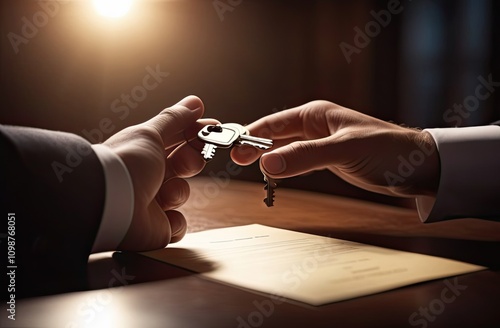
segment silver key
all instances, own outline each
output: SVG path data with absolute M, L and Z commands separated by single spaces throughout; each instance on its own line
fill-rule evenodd
M 264 198 L 264 203 L 268 206 L 266 207 L 270 207 L 274 205 L 274 201 L 275 193 L 274 191 L 277 187 L 277 182 L 275 179 L 271 178 L 265 174 L 264 175 L 264 181 L 266 182 L 266 186 L 264 188 L 266 191 L 266 198 Z
M 233 146 L 248 145 L 265 150 L 269 149 L 273 145 L 273 141 L 270 139 L 263 138 L 252 136 L 250 135 L 248 130 L 243 126 L 239 124 L 235 123 L 226 123 L 221 125 L 223 128 L 226 127 L 235 130 L 239 131 L 240 136 L 235 142 Z
M 247 145 L 253 146 L 264 150 L 268 149 L 273 145 L 273 141 L 269 139 L 250 136 L 248 130 L 242 125 L 235 123 L 224 123 L 226 124 L 214 125 L 208 125 L 201 129 L 198 134 L 199 139 L 205 142 L 204 148 L 201 153 L 206 161 L 213 159 L 217 148 L 230 148 L 234 146 Z
M 234 128 L 226 127 L 222 125 L 207 125 L 199 131 L 198 136 L 199 138 L 207 143 L 213 144 L 219 148 L 228 148 L 232 147 L 234 142 L 240 137 L 240 132 Z
M 199 139 L 205 142 L 205 144 L 201 153 L 206 161 L 213 159 L 215 152 L 217 148 L 230 148 L 233 144 L 239 137 L 240 132 L 238 130 L 229 128 L 228 127 L 224 128 L 220 125 L 207 125 L 200 130 L 198 134 Z

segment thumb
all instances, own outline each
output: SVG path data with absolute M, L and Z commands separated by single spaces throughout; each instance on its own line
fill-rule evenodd
M 202 100 L 195 96 L 187 96 L 176 104 L 163 110 L 157 115 L 144 123 L 147 126 L 154 128 L 160 135 L 163 141 L 163 144 L 167 146 L 177 144 L 185 140 L 184 133 L 183 131 L 188 127 L 196 122 L 196 120 L 203 116 L 204 108 Z
M 271 152 L 262 155 L 260 162 L 261 170 L 273 178 L 285 178 L 300 175 L 315 170 L 324 168 L 332 163 L 335 159 L 335 149 L 337 145 L 327 138 L 302 141 L 297 141 L 277 149 Z

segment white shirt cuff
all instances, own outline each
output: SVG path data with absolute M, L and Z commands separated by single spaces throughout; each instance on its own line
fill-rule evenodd
M 441 165 L 441 172 L 438 190 L 435 198 L 426 196 L 416 198 L 417 209 L 421 220 L 425 222 L 433 222 L 456 218 L 471 218 L 500 219 L 500 126 L 491 125 L 487 126 L 456 128 L 426 129 L 435 140 L 439 154 Z
M 93 245 L 92 252 L 97 252 L 115 250 L 121 242 L 129 229 L 132 219 L 134 207 L 134 193 L 132 181 L 127 168 L 119 156 L 117 155 L 106 146 L 101 144 L 94 144 L 92 147 L 100 161 L 104 170 L 105 182 L 106 189 L 105 196 L 105 203 L 100 226 Z

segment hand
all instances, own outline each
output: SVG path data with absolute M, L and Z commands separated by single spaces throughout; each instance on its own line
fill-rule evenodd
M 203 115 L 204 109 L 202 101 L 194 96 L 189 96 L 170 108 L 164 109 L 160 114 L 141 124 L 129 127 L 115 134 L 104 143 L 117 153 L 128 168 L 133 184 L 135 201 L 132 221 L 129 230 L 117 249 L 140 251 L 161 248 L 169 243 L 178 241 L 185 235 L 187 228 L 186 220 L 182 214 L 174 209 L 185 203 L 189 195 L 189 185 L 183 178 L 194 176 L 203 169 L 205 162 L 196 147 L 201 148 L 201 142 L 196 140 L 197 132 L 206 124 L 216 124 L 215 120 L 197 120 Z
M 231 153 L 232 159 L 240 165 L 247 165 L 255 161 L 262 155 L 260 162 L 261 170 L 273 178 L 286 178 L 325 168 L 352 184 L 367 190 L 394 196 L 412 197 L 418 195 L 435 195 L 439 180 L 440 170 L 439 159 L 434 141 L 429 133 L 403 127 L 371 117 L 326 101 L 314 101 L 304 105 L 267 116 L 247 126 L 251 134 L 273 139 L 275 143 L 269 152 L 265 153 L 247 148 L 234 148 Z

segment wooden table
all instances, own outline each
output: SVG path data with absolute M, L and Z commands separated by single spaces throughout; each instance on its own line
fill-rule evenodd
M 269 296 L 235 288 L 204 279 L 198 275 L 133 253 L 106 253 L 91 255 L 88 267 L 89 290 L 21 300 L 17 304 L 16 321 L 7 320 L 5 312 L 0 320 L 3 327 L 236 327 L 500 327 L 500 223 L 471 219 L 458 220 L 432 224 L 422 224 L 414 210 L 394 207 L 334 196 L 287 189 L 277 189 L 275 207 L 267 208 L 263 202 L 264 193 L 262 184 L 213 178 L 196 178 L 190 180 L 192 191 L 191 199 L 182 209 L 190 224 L 190 231 L 256 223 L 403 250 L 444 257 L 487 266 L 492 269 L 470 274 L 422 283 L 382 293 L 318 307 L 314 307 L 291 301 L 280 304 L 269 303 Z

